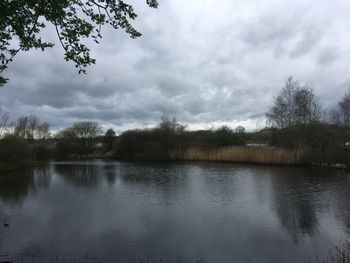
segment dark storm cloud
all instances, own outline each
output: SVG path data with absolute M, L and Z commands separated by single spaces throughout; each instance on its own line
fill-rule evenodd
M 315 90 L 325 108 L 333 107 L 349 87 L 349 62 L 350 54 L 348 33 L 350 4 L 347 0 L 325 0 L 321 2 L 310 0 L 287 1 L 275 0 L 260 1 L 256 0 L 239 1 L 221 0 L 219 6 L 215 0 L 171 1 L 161 1 L 159 10 L 148 9 L 143 1 L 134 1 L 139 16 L 134 25 L 144 34 L 140 39 L 132 40 L 123 31 L 103 30 L 104 37 L 100 45 L 92 45 L 92 56 L 97 59 L 97 64 L 89 68 L 87 75 L 78 75 L 73 64 L 64 62 L 62 51 L 58 45 L 44 53 L 36 51 L 20 54 L 10 66 L 7 74 L 11 81 L 0 93 L 0 106 L 15 118 L 21 115 L 35 114 L 52 125 L 56 130 L 80 120 L 96 120 L 106 128 L 112 126 L 120 131 L 130 128 L 153 126 L 163 113 L 174 116 L 192 128 L 204 128 L 225 124 L 235 127 L 238 123 L 250 129 L 260 128 L 265 125 L 264 116 L 286 79 L 290 76 L 314 86 Z M 44 34 L 50 39 L 54 39 L 53 33 L 48 30 Z

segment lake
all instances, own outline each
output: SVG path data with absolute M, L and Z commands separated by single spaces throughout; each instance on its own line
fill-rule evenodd
M 90 161 L 56 162 L 0 177 L 0 259 L 7 257 L 16 262 L 206 262 L 307 262 L 316 255 L 325 256 L 331 246 L 350 238 L 350 175 L 344 171 L 312 168 L 299 168 L 243 165 L 223 163 L 141 163 L 94 160 Z

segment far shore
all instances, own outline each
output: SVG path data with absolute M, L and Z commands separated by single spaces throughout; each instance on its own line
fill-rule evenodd
M 321 167 L 337 169 L 345 169 L 349 168 L 345 164 L 335 163 L 315 163 L 309 164 L 304 161 L 304 153 L 302 149 L 297 149 L 293 150 L 289 149 L 263 146 L 265 147 L 246 145 L 248 146 L 230 146 L 210 149 L 195 147 L 189 148 L 183 151 L 174 152 L 170 154 L 169 158 L 163 159 L 152 159 L 145 156 L 140 156 L 137 158 L 115 158 L 108 154 L 71 155 L 63 160 L 81 160 L 102 159 L 106 159 L 122 161 L 147 161 L 151 162 L 160 161 L 166 161 L 175 162 L 179 161 L 188 162 L 218 162 L 262 165 L 285 166 L 306 166 Z M 25 161 L 4 161 L 0 162 L 0 175 L 9 173 L 40 164 L 45 163 L 45 161 L 40 162 L 36 161 L 27 160 Z
M 30 160 L 26 160 L 24 161 L 7 161 L 9 162 L 4 161 L 0 161 L 0 175 L 5 174 L 11 173 L 12 172 L 19 171 L 28 167 L 32 167 L 39 164 L 39 163 L 43 163 L 41 162 Z

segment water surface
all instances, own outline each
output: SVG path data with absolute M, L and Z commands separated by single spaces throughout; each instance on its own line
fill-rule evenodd
M 309 258 L 317 254 L 322 257 L 332 245 L 350 238 L 350 175 L 343 171 L 320 169 L 260 166 L 213 163 L 132 163 L 99 160 L 78 162 L 53 162 L 47 165 L 30 169 L 14 174 L 0 176 L 0 255 L 7 255 L 17 262 L 56 262 L 77 262 L 196 262 L 200 260 L 207 262 L 307 262 Z

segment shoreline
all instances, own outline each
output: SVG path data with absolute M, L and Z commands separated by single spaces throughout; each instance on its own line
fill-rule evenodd
M 39 164 L 43 162 L 30 160 L 26 160 L 24 161 L 11 161 L 7 162 L 3 161 L 0 161 L 0 176 L 3 175 L 22 170 L 29 167 L 34 167 L 34 166 Z
M 54 158 L 50 160 L 37 160 L 5 161 L 0 161 L 0 175 L 6 174 L 52 161 L 66 161 L 91 160 L 95 159 L 102 160 L 110 160 L 126 162 L 202 162 L 225 163 L 269 166 L 304 167 L 316 167 L 341 170 L 349 170 L 349 167 L 344 164 L 336 163 L 325 163 L 327 162 L 317 163 L 314 162 L 310 163 L 306 162 L 304 156 L 304 151 L 300 149 L 291 150 L 291 149 L 267 147 L 238 146 L 230 146 L 226 147 L 209 149 L 207 148 L 198 148 L 194 147 L 184 150 L 176 152 L 172 152 L 167 156 L 163 158 L 147 158 L 147 156 L 140 156 L 137 158 L 120 158 L 114 157 L 109 154 L 95 154 L 67 156 L 67 158 Z

